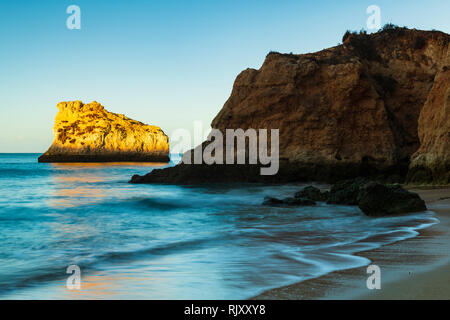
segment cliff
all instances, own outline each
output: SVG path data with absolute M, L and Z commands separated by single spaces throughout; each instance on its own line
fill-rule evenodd
M 423 108 L 420 114 L 418 129 L 419 138 L 421 143 L 419 149 L 413 154 L 409 172 L 408 173 L 408 181 L 412 183 L 419 183 L 450 184 L 450 68 L 446 67 L 436 75 L 433 87 Z
M 445 136 L 448 145 L 449 126 L 448 121 L 448 97 L 449 83 L 443 70 L 449 66 L 449 35 L 438 31 L 422 31 L 391 27 L 374 34 L 348 33 L 344 36 L 343 44 L 315 53 L 298 55 L 292 54 L 269 53 L 260 69 L 248 69 L 239 74 L 235 81 L 231 95 L 212 123 L 212 128 L 221 130 L 254 128 L 279 129 L 280 139 L 280 170 L 276 176 L 260 176 L 252 165 L 182 165 L 162 170 L 155 170 L 144 177 L 134 176 L 131 182 L 142 183 L 153 182 L 183 183 L 245 181 L 280 182 L 313 180 L 331 182 L 357 176 L 369 176 L 393 182 L 403 182 L 410 165 L 429 169 L 433 174 L 431 181 L 448 171 L 448 149 L 441 138 Z
M 57 105 L 58 111 L 53 129 L 54 133 L 54 141 L 48 150 L 38 158 L 38 162 L 107 162 L 120 161 L 165 162 L 169 161 L 169 145 L 168 138 L 159 127 L 147 125 L 129 118 L 123 115 L 109 112 L 100 104 L 95 101 L 89 104 L 83 104 L 80 100 L 71 102 L 62 102 Z

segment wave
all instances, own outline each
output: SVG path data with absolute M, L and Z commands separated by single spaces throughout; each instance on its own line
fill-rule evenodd
M 0 162 L 0 195 L 0 229 L 4 232 L 0 242 L 0 261 L 8 261 L 0 264 L 0 295 L 7 296 L 16 289 L 22 293 L 25 288 L 46 286 L 46 290 L 67 277 L 65 271 L 68 265 L 77 264 L 86 276 L 98 272 L 113 273 L 123 269 L 129 275 L 128 267 L 145 279 L 162 279 L 176 275 L 177 281 L 160 282 L 159 286 L 176 285 L 166 292 L 177 292 L 181 287 L 193 293 L 191 298 L 205 296 L 201 286 L 211 280 L 219 287 L 212 295 L 220 293 L 224 296 L 248 298 L 259 291 L 316 277 L 332 271 L 356 267 L 368 263 L 367 259 L 355 255 L 355 253 L 376 248 L 391 243 L 416 236 L 419 230 L 439 222 L 431 212 L 375 219 L 365 216 L 357 207 L 328 205 L 321 203 L 311 207 L 289 208 L 266 207 L 261 205 L 264 196 L 285 197 L 301 189 L 300 185 L 269 186 L 255 184 L 202 186 L 132 185 L 127 183 L 131 172 L 141 167 L 92 167 L 72 169 L 68 166 L 56 167 L 34 164 L 5 168 Z M 3 180 L 5 175 L 15 181 Z
M 110 251 L 97 255 L 73 259 L 69 262 L 65 263 L 61 262 L 51 266 L 42 266 L 36 269 L 32 268 L 27 270 L 23 270 L 19 273 L 15 272 L 12 274 L 3 274 L 0 279 L 0 296 L 6 294 L 11 291 L 57 280 L 66 279 L 68 275 L 64 272 L 69 265 L 75 264 L 80 267 L 84 274 L 88 274 L 90 271 L 94 271 L 93 267 L 100 263 L 115 263 L 127 261 L 133 261 L 171 254 L 177 252 L 189 251 L 209 247 L 212 242 L 219 241 L 224 237 L 216 237 L 207 239 L 195 239 L 183 241 L 177 241 L 152 247 L 135 250 L 125 251 Z
M 52 170 L 43 168 L 39 170 L 37 170 L 33 168 L 0 168 L 0 179 L 21 178 L 43 177 L 51 174 Z
M 284 271 L 280 270 L 280 274 L 285 273 L 285 280 L 259 290 L 254 290 L 251 294 L 253 295 L 277 286 L 290 284 L 322 276 L 331 272 L 364 266 L 369 264 L 370 260 L 353 254 L 358 252 L 375 249 L 379 247 L 416 236 L 421 229 L 426 228 L 439 222 L 435 217 L 428 217 L 419 224 L 394 230 L 379 232 L 352 241 L 337 243 L 326 246 L 318 246 L 309 250 L 301 247 L 299 251 L 293 247 L 287 250 L 275 252 L 272 257 L 298 268 L 303 265 L 305 270 L 309 270 L 296 275 L 291 272 L 289 268 Z M 81 267 L 85 275 L 95 271 L 98 264 L 107 265 L 126 262 L 131 263 L 141 259 L 150 260 L 158 257 L 171 255 L 183 252 L 187 253 L 197 250 L 212 248 L 226 240 L 230 240 L 230 235 L 217 236 L 211 237 L 169 242 L 149 247 L 145 247 L 134 250 L 124 250 L 110 251 L 95 255 L 80 257 L 69 262 L 35 269 L 23 270 L 21 274 L 3 275 L 0 280 L 1 296 L 11 291 L 66 278 L 65 270 L 69 264 L 75 264 Z M 237 233 L 231 236 L 235 239 L 240 239 L 240 235 Z
M 177 252 L 189 251 L 208 247 L 214 242 L 224 239 L 224 237 L 214 237 L 216 238 L 200 239 L 195 239 L 183 241 L 177 241 L 153 247 L 147 248 L 131 251 L 114 251 L 105 253 L 96 257 L 97 262 L 104 261 L 112 262 L 117 261 L 122 261 L 149 258 L 149 256 L 158 256 L 170 254 Z

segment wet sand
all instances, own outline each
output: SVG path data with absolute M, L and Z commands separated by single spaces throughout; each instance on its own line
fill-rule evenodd
M 254 299 L 390 299 L 450 299 L 450 188 L 407 188 L 418 193 L 426 201 L 428 209 L 435 212 L 441 222 L 426 229 L 421 230 L 419 235 L 411 239 L 400 241 L 374 250 L 357 253 L 359 255 L 367 258 L 381 268 L 381 289 L 368 289 L 366 283 L 367 279 L 370 275 L 365 267 L 333 272 L 322 277 L 283 287 L 269 290 L 253 298 Z

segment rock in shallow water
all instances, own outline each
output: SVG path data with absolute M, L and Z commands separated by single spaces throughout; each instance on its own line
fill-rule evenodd
M 272 197 L 271 197 L 265 196 L 267 197 L 264 197 L 263 205 L 268 205 L 270 206 L 279 205 L 283 204 L 283 200 Z
M 296 197 L 290 197 L 283 199 L 279 199 L 272 197 L 265 197 L 262 205 L 275 206 L 285 205 L 290 206 L 308 206 L 315 205 L 315 202 L 309 199 Z
M 294 197 L 279 199 L 271 197 L 265 197 L 262 205 L 277 206 L 301 206 L 316 205 L 312 198 L 317 201 L 323 201 L 327 195 L 329 199 L 327 203 L 331 204 L 358 205 L 362 212 L 369 216 L 378 216 L 395 215 L 407 213 L 423 211 L 427 209 L 425 203 L 418 194 L 408 191 L 397 185 L 385 185 L 362 178 L 347 180 L 336 183 L 332 188 L 330 192 L 322 192 L 317 188 L 310 186 L 296 193 Z
M 317 188 L 313 186 L 308 186 L 303 189 L 295 194 L 294 198 L 304 198 L 309 199 L 313 201 L 327 201 L 327 200 L 329 196 L 329 191 L 322 192 Z
M 358 197 L 358 206 L 367 216 L 374 216 L 393 215 L 406 213 L 423 211 L 427 209 L 425 203 L 418 194 L 408 191 L 397 185 L 389 186 L 384 185 L 374 182 L 370 182 L 361 187 Z
M 337 182 L 331 189 L 327 203 L 331 204 L 358 205 L 358 197 L 361 187 L 369 182 L 369 180 L 362 178 L 357 178 L 355 179 L 346 180 Z
M 286 198 L 282 201 L 285 201 L 283 202 L 289 205 L 304 206 L 308 206 L 315 205 L 316 203 L 310 199 L 298 197 L 288 197 L 290 198 Z
M 71 102 L 62 102 L 57 105 L 59 111 L 56 116 L 54 127 L 54 140 L 51 146 L 37 161 L 42 162 L 105 162 L 118 161 L 169 162 L 169 139 L 159 127 L 145 124 L 122 115 L 109 112 L 99 103 L 83 104 L 80 100 Z

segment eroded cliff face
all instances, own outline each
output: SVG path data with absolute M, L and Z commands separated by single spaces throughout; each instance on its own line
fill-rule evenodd
M 136 161 L 158 161 L 165 162 L 169 161 L 169 145 L 168 138 L 160 128 L 156 126 L 147 125 L 129 118 L 123 115 L 109 112 L 100 104 L 95 101 L 89 104 L 83 104 L 80 100 L 71 102 L 62 102 L 57 105 L 58 112 L 55 118 L 54 133 L 54 140 L 48 151 L 38 158 L 40 162 L 85 162 Z
M 302 55 L 270 53 L 259 70 L 248 69 L 239 74 L 234 84 L 230 98 L 212 122 L 212 127 L 223 131 L 227 129 L 280 129 L 280 170 L 276 177 L 257 177 L 251 166 L 236 168 L 228 165 L 210 166 L 182 165 L 172 169 L 158 170 L 144 177 L 133 177 L 134 182 L 160 182 L 189 183 L 197 181 L 189 172 L 204 171 L 211 181 L 273 181 L 277 182 L 314 180 L 332 182 L 340 179 L 358 176 L 374 176 L 400 183 L 407 174 L 411 157 L 419 148 L 418 119 L 426 101 L 435 108 L 441 110 L 442 119 L 448 119 L 448 110 L 443 110 L 441 103 L 431 102 L 429 95 L 439 72 L 448 65 L 450 35 L 441 32 L 411 30 L 404 28 L 395 28 L 374 34 L 349 34 L 341 45 L 315 53 Z M 436 154 L 437 148 L 430 141 L 420 154 Z M 448 80 L 442 79 L 439 90 L 448 89 Z M 448 134 L 448 125 L 441 128 L 443 134 Z M 436 144 L 443 147 L 436 136 Z M 204 174 L 198 181 L 205 182 Z M 435 133 L 422 133 L 430 137 Z
M 419 150 L 413 155 L 408 176 L 408 182 L 417 183 L 450 184 L 450 68 L 446 67 L 436 75 L 433 87 L 423 108 L 419 118 L 419 122 L 418 131 L 421 144 Z

